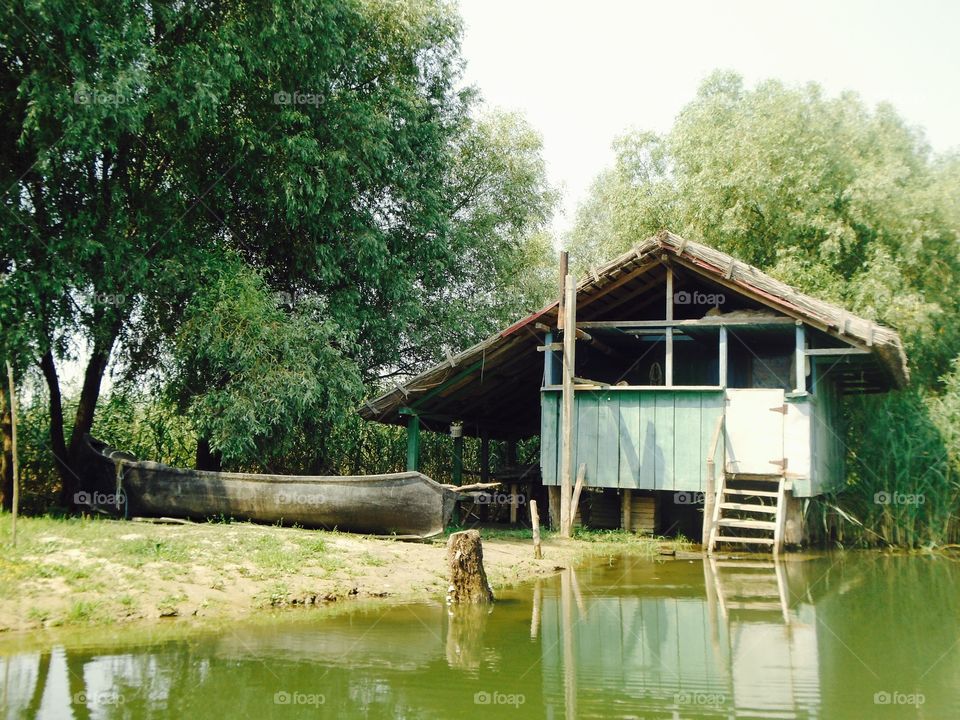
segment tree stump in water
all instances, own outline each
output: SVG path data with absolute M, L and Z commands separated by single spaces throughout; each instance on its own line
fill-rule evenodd
M 452 534 L 448 542 L 448 563 L 450 570 L 450 584 L 446 601 L 451 604 L 468 603 L 489 603 L 495 600 L 488 582 L 483 565 L 482 545 L 479 530 L 469 530 Z

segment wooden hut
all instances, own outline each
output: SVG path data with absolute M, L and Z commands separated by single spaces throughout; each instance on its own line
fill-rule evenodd
M 702 528 L 708 548 L 739 543 L 774 547 L 802 541 L 802 499 L 820 495 L 844 481 L 844 456 L 838 424 L 839 400 L 846 394 L 883 392 L 908 383 L 907 362 L 898 333 L 797 290 L 720 251 L 663 231 L 589 274 L 576 285 L 575 467 L 586 466 L 586 485 L 597 503 L 620 502 L 624 527 L 637 520 L 660 532 L 673 526 Z M 511 441 L 540 435 L 540 480 L 548 489 L 559 485 L 561 359 L 556 302 L 368 403 L 361 412 L 366 419 L 408 426 L 408 468 L 417 467 L 420 421 L 462 424 L 464 434 Z

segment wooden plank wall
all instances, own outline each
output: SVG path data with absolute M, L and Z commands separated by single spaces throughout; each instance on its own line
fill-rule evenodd
M 597 391 L 578 391 L 576 396 L 575 463 L 587 465 L 586 485 L 590 487 L 627 488 L 648 490 L 703 491 L 706 453 L 717 419 L 723 411 L 723 391 L 647 390 L 601 390 Z M 541 461 L 544 485 L 557 485 L 559 476 L 559 392 L 542 391 L 542 410 Z

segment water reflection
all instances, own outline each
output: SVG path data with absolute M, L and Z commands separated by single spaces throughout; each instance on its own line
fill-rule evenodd
M 623 558 L 576 572 L 569 570 L 506 594 L 495 606 L 450 609 L 438 602 L 375 608 L 317 622 L 304 617 L 279 624 L 240 624 L 228 631 L 159 642 L 134 635 L 124 644 L 98 644 L 95 631 L 86 643 L 8 653 L 0 661 L 0 706 L 10 718 L 285 717 L 446 718 L 450 717 L 643 718 L 769 717 L 773 718 L 960 717 L 960 576 L 956 563 L 942 558 L 884 557 L 863 554 L 778 562 L 673 561 L 657 564 Z

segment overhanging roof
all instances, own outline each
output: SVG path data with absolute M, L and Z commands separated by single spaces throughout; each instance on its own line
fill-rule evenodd
M 618 308 L 648 292 L 657 292 L 667 264 L 682 268 L 783 315 L 798 320 L 866 353 L 887 387 L 902 387 L 908 382 L 909 373 L 900 337 L 895 331 L 859 317 L 839 307 L 810 296 L 725 253 L 664 231 L 646 240 L 600 268 L 595 269 L 577 285 L 577 322 L 613 318 Z M 405 413 L 415 412 L 429 424 L 463 420 L 467 434 L 477 434 L 484 429 L 494 438 L 524 437 L 539 431 L 539 397 L 544 361 L 537 349 L 544 339 L 536 325 L 556 327 L 558 305 L 556 301 L 498 333 L 422 373 L 392 391 L 366 403 L 359 411 L 365 419 L 403 425 Z

